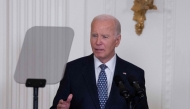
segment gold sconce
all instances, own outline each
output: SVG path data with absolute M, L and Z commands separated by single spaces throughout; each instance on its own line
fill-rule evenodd
M 134 20 L 138 23 L 135 25 L 136 32 L 139 36 L 142 32 L 144 27 L 144 21 L 146 20 L 146 16 L 145 15 L 147 10 L 151 9 L 155 9 L 156 11 L 157 7 L 154 5 L 153 4 L 154 0 L 134 0 L 134 4 L 132 8 L 130 9 L 134 11 L 134 15 L 133 20 Z

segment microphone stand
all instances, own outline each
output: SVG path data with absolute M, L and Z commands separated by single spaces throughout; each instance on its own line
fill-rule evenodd
M 122 90 L 124 91 L 120 91 L 120 95 L 121 95 L 125 98 L 126 102 L 128 105 L 129 109 L 133 109 L 132 101 L 131 96 L 126 90 Z
M 143 101 L 144 97 L 144 95 L 140 96 L 138 96 L 138 101 L 134 104 L 133 108 L 136 109 L 140 109 L 138 108 L 143 109 L 148 109 L 148 108 Z M 138 106 L 138 104 L 139 104 L 139 105 Z M 139 108 L 139 106 L 140 106 L 140 107 Z

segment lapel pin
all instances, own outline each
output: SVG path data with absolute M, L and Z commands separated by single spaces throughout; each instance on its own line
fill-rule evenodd
M 126 72 L 123 72 L 124 75 L 126 75 Z

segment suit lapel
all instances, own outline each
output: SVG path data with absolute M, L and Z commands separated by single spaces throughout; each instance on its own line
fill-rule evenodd
M 114 78 L 113 80 L 111 90 L 108 100 L 106 104 L 106 108 L 104 109 L 108 109 L 115 103 L 113 102 L 117 101 L 118 94 L 118 90 L 119 90 L 114 81 Z M 113 77 L 116 75 L 121 75 L 122 73 L 122 67 L 121 66 L 123 65 L 119 65 L 122 63 L 120 63 L 121 61 L 117 55 L 116 58 L 116 63 L 114 75 Z
M 95 76 L 94 62 L 93 55 L 91 55 L 87 58 L 89 59 L 85 62 L 85 64 L 82 70 L 82 73 L 86 83 L 87 88 L 89 92 L 93 102 L 94 102 L 96 108 L 99 109 L 100 109 L 98 95 Z
M 100 107 L 99 102 L 97 89 L 95 76 L 94 61 L 93 54 L 89 56 L 87 61 L 84 64 L 84 66 L 82 70 L 83 78 L 85 79 L 86 85 L 87 87 L 93 102 L 94 102 L 95 107 L 98 109 L 100 109 Z M 119 90 L 114 81 L 113 79 L 111 91 L 107 102 L 106 104 L 106 108 L 104 109 L 108 109 L 115 103 L 113 102 L 117 101 L 118 94 L 118 90 Z M 115 69 L 114 76 L 117 75 L 124 75 L 122 74 L 123 72 L 122 63 L 120 58 L 117 55 L 116 58 L 116 64 Z

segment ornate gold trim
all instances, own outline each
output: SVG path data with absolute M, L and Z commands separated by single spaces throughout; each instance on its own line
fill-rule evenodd
M 136 32 L 139 36 L 142 32 L 144 27 L 144 21 L 146 20 L 146 16 L 145 15 L 147 10 L 151 9 L 155 9 L 156 11 L 157 7 L 154 5 L 153 4 L 154 0 L 135 0 L 134 3 L 133 7 L 130 9 L 134 11 L 134 15 L 133 20 L 137 22 L 137 23 L 135 26 Z

